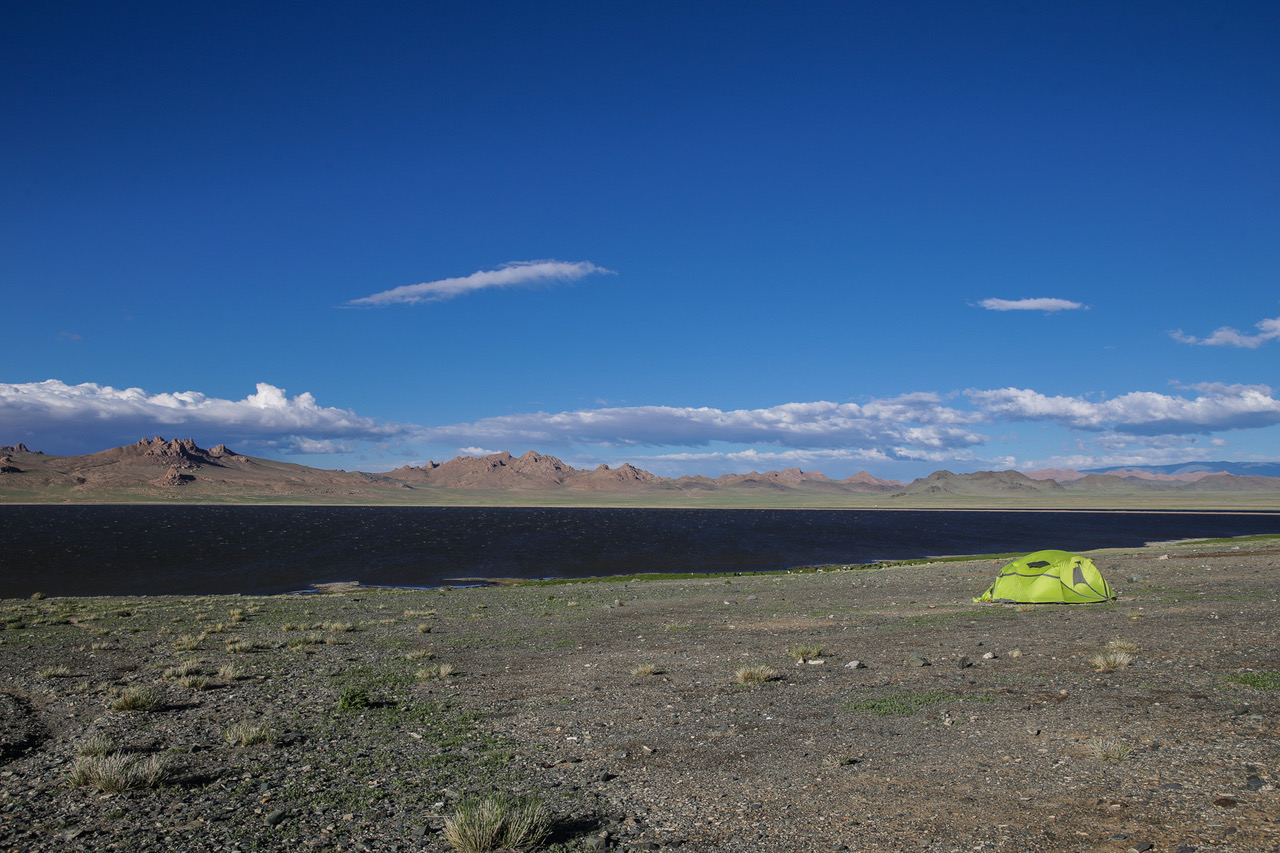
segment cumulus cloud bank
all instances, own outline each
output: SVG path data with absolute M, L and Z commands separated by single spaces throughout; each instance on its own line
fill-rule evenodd
M 859 403 L 796 402 L 761 408 L 727 410 L 710 407 L 638 406 L 511 414 L 444 426 L 385 423 L 345 409 L 321 406 L 310 392 L 293 396 L 266 382 L 242 400 L 219 399 L 197 392 L 150 393 L 138 388 L 119 389 L 90 383 L 75 386 L 52 380 L 25 384 L 0 384 L 0 443 L 18 443 L 59 454 L 91 452 L 157 434 L 302 453 L 352 453 L 363 443 L 431 444 L 483 455 L 482 448 L 560 452 L 562 448 L 666 449 L 667 453 L 633 458 L 641 465 L 646 458 L 694 471 L 701 464 L 820 468 L 844 462 L 869 467 L 888 461 L 1006 460 L 1002 467 L 1014 467 L 1005 438 L 984 434 L 983 425 L 1002 423 L 1052 424 L 1077 434 L 1077 443 L 1131 459 L 1149 452 L 1186 453 L 1190 436 L 1280 426 L 1280 401 L 1269 386 L 1206 384 L 1171 393 L 1138 391 L 1107 399 L 1047 395 L 1028 388 L 970 389 L 957 396 L 917 393 Z
M 573 281 L 594 273 L 613 274 L 613 271 L 595 265 L 589 262 L 564 262 L 553 260 L 511 262 L 495 270 L 478 271 L 467 276 L 451 278 L 399 287 L 352 300 L 348 304 L 354 306 L 379 306 L 400 303 L 413 303 L 445 300 L 477 290 L 496 287 L 524 287 Z
M 1113 430 L 1118 432 L 1142 435 L 1204 433 L 1225 430 L 1262 428 L 1280 424 L 1280 403 L 1268 386 L 1207 384 L 1194 387 L 1200 394 L 1193 398 L 1149 392 L 1135 392 L 1096 402 L 1079 397 L 1047 396 L 1028 389 L 969 390 L 965 393 L 981 411 L 991 418 L 1007 420 L 1052 422 L 1070 429 L 1089 431 Z
M 1170 333 L 1176 340 L 1184 343 L 1207 346 L 1222 346 L 1253 349 L 1261 346 L 1268 341 L 1280 339 L 1280 317 L 1260 320 L 1255 326 L 1261 331 L 1255 335 L 1249 335 L 1229 326 L 1220 327 L 1205 339 L 1185 334 L 1180 329 Z
M 257 383 L 256 392 L 241 400 L 225 400 L 192 391 L 151 394 L 139 388 L 120 389 L 91 383 L 69 385 L 56 379 L 22 384 L 0 384 L 0 437 L 37 442 L 36 450 L 51 442 L 61 452 L 89 452 L 132 441 L 166 430 L 169 438 L 201 433 L 220 442 L 268 440 L 301 452 L 339 452 L 345 448 L 338 439 L 384 440 L 402 433 L 404 427 L 381 423 L 348 410 L 320 406 L 310 392 L 289 397 L 285 390 L 266 383 Z
M 1081 303 L 1059 298 L 1028 298 L 1016 300 L 1010 300 L 995 298 L 989 298 L 978 302 L 979 306 L 988 310 L 999 311 L 1014 311 L 1019 310 L 1051 312 L 1083 309 L 1087 307 Z

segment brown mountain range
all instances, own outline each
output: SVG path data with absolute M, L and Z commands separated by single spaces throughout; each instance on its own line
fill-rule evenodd
M 190 439 L 168 441 L 158 437 L 86 455 L 62 457 L 32 451 L 23 445 L 0 446 L 0 502 L 224 501 L 235 502 L 356 502 L 383 503 L 483 502 L 486 495 L 526 502 L 623 502 L 738 501 L 759 503 L 833 500 L 879 497 L 910 502 L 914 498 L 1038 499 L 1092 493 L 1130 496 L 1154 492 L 1280 492 L 1280 478 L 1219 473 L 1191 475 L 1083 474 L 1073 471 L 1055 471 L 1056 477 L 1007 471 L 958 474 L 942 470 L 908 484 L 877 478 L 864 471 L 841 480 L 794 468 L 762 473 L 664 478 L 627 464 L 614 468 L 605 465 L 579 471 L 555 457 L 531 451 L 517 457 L 507 452 L 399 468 L 385 474 L 319 469 L 239 454 L 220 444 L 206 451 Z

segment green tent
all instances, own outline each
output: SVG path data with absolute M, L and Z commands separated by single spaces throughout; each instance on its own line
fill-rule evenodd
M 1004 566 L 996 580 L 975 602 L 1016 603 L 1082 603 L 1107 601 L 1116 598 L 1106 581 L 1090 559 L 1074 554 L 1057 550 L 1044 550 L 1027 555 Z

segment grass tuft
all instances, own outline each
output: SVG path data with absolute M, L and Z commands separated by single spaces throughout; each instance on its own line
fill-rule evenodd
M 777 671 L 767 665 L 752 665 L 738 668 L 734 674 L 734 681 L 739 684 L 750 685 L 759 685 L 779 678 Z
M 144 687 L 126 687 L 114 696 L 108 705 L 112 710 L 130 712 L 134 711 L 145 712 L 158 711 L 165 707 L 164 698 L 162 692 L 154 688 Z
M 1119 739 L 1097 737 L 1091 739 L 1087 744 L 1088 753 L 1090 757 L 1101 760 L 1120 762 L 1129 757 L 1134 752 L 1132 748 Z
M 249 721 L 242 721 L 230 725 L 223 733 L 224 740 L 233 745 L 238 744 L 246 746 L 275 743 L 275 736 L 273 730 L 266 725 L 253 723 Z
M 1089 662 L 1099 672 L 1110 672 L 1125 668 L 1133 662 L 1134 657 L 1131 653 L 1123 651 L 1107 651 L 1093 656 Z
M 367 689 L 349 687 L 343 689 L 338 697 L 337 710 L 342 711 L 354 711 L 368 709 L 372 704 L 372 699 Z
M 518 850 L 540 845 L 550 833 L 550 812 L 538 798 L 521 798 L 498 794 L 468 798 L 461 803 L 452 815 L 446 818 L 443 834 L 448 844 L 460 853 L 488 853 L 501 850 Z
M 131 790 L 157 787 L 167 779 L 169 772 L 165 757 L 160 755 L 143 757 L 116 752 L 106 754 L 82 756 L 75 760 L 70 771 L 68 782 L 73 787 L 90 787 L 106 794 L 118 793 Z
M 824 650 L 821 645 L 811 644 L 802 644 L 791 647 L 788 651 L 788 655 L 794 660 L 798 662 L 820 658 Z
M 114 739 L 110 735 L 99 733 L 86 738 L 77 748 L 77 757 L 101 757 L 118 751 L 118 747 Z

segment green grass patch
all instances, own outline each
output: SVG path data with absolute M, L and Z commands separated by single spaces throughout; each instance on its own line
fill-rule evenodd
M 1227 676 L 1225 680 L 1257 689 L 1270 691 L 1280 689 L 1280 672 L 1268 671 L 1252 672 L 1240 673 Z
M 878 716 L 911 716 L 917 711 L 930 706 L 960 700 L 962 696 L 946 691 L 928 691 L 900 693 L 876 698 L 860 700 L 850 704 L 850 709 L 870 711 Z

